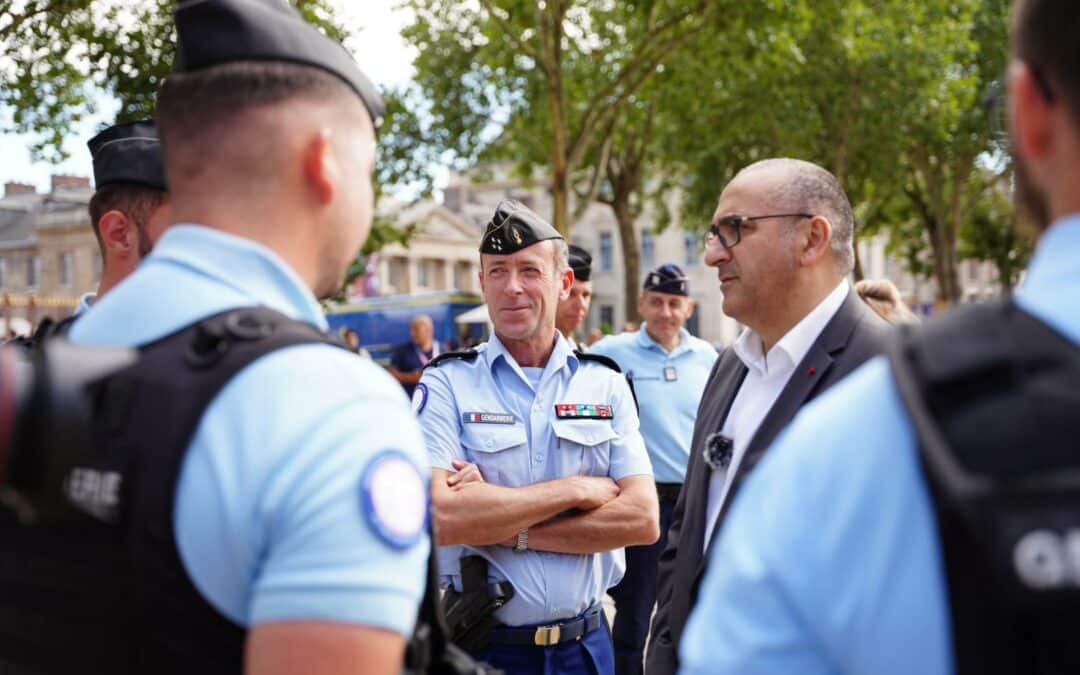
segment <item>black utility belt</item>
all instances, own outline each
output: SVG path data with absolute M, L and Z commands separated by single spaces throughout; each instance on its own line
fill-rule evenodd
M 559 623 L 531 628 L 518 628 L 502 626 L 495 628 L 491 633 L 490 642 L 497 644 L 540 646 L 550 646 L 582 639 L 586 635 L 599 628 L 604 620 L 602 608 L 595 607 L 576 618 Z
M 658 497 L 661 501 L 675 501 L 677 500 L 682 487 L 682 483 L 663 483 L 657 482 L 656 485 Z

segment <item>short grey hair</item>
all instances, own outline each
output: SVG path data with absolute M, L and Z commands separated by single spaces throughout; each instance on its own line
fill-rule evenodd
M 775 171 L 784 177 L 769 196 L 770 200 L 791 209 L 826 217 L 832 227 L 830 246 L 841 272 L 845 275 L 854 269 L 854 249 L 853 242 L 855 221 L 850 201 L 836 177 L 823 167 L 807 161 L 788 158 L 774 158 L 759 161 L 744 168 L 739 174 L 765 169 Z
M 565 270 L 569 268 L 569 246 L 565 239 L 560 238 L 558 239 L 552 239 L 553 245 L 553 261 L 555 265 L 555 272 L 556 276 L 561 275 Z

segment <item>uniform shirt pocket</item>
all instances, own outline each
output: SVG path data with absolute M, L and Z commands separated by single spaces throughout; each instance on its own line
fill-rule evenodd
M 486 482 L 509 487 L 517 487 L 528 484 L 528 460 L 527 435 L 523 424 L 494 424 L 470 423 L 464 425 L 461 439 L 469 461 L 476 463 Z
M 559 475 L 576 475 L 607 476 L 610 468 L 610 442 L 618 437 L 610 419 L 556 419 L 553 423 L 554 431 L 559 440 L 559 451 L 555 461 L 559 462 Z

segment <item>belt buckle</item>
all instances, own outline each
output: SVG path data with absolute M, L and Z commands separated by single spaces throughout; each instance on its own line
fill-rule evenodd
M 552 646 L 559 643 L 561 635 L 561 626 L 557 624 L 555 625 L 538 627 L 534 634 L 534 644 L 537 646 Z

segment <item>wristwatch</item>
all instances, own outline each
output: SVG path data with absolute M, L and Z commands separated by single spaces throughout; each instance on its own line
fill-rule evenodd
M 519 553 L 528 550 L 528 529 L 525 529 L 518 532 L 516 544 L 513 549 L 514 551 Z

